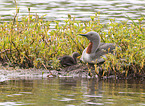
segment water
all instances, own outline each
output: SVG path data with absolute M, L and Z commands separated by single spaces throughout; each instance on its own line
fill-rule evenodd
M 0 105 L 6 105 L 10 106 L 15 105 L 27 105 L 48 106 L 79 106 L 106 105 L 114 105 L 121 106 L 121 105 L 125 106 L 130 105 L 134 105 L 138 106 L 141 105 L 145 105 L 145 82 L 131 80 L 133 81 L 121 80 L 116 80 L 118 81 L 112 80 L 102 80 L 98 81 L 94 79 L 66 78 L 49 78 L 41 79 L 43 78 L 38 78 L 36 79 L 31 79 L 11 80 L 0 84 Z
M 36 13 L 40 16 L 47 14 L 46 15 L 44 18 L 46 18 L 46 20 L 62 20 L 60 21 L 67 19 L 67 15 L 70 14 L 74 17 L 76 17 L 76 20 L 90 20 L 90 16 L 93 16 L 96 12 L 100 12 L 100 19 L 102 23 L 110 22 L 109 21 L 109 19 L 115 18 L 117 22 L 124 20 L 128 20 L 127 16 L 131 17 L 135 21 L 137 22 L 137 19 L 141 17 L 145 16 L 145 1 L 143 0 L 99 0 L 40 0 L 17 0 L 18 6 L 18 8 L 20 8 L 19 18 L 24 15 L 28 15 L 28 7 L 32 8 L 31 9 L 31 14 L 36 14 Z M 0 15 L 2 20 L 0 20 L 1 21 L 8 21 L 13 18 L 15 11 L 15 4 L 13 1 L 15 0 L 0 0 Z

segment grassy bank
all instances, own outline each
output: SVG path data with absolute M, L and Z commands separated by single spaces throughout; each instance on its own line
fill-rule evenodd
M 101 37 L 101 41 L 107 43 L 114 43 L 119 46 L 116 50 L 117 51 L 115 56 L 110 54 L 107 55 L 108 59 L 102 66 L 102 67 L 106 72 L 111 69 L 116 73 L 119 72 L 127 74 L 132 70 L 136 73 L 144 74 L 145 70 L 145 30 L 144 26 L 145 26 L 142 22 L 143 18 L 138 19 L 139 23 L 135 23 L 132 19 L 132 24 L 128 24 L 128 22 L 124 21 L 117 23 L 112 18 L 108 24 L 102 24 L 100 23 L 98 15 L 92 16 L 90 17 L 90 21 L 79 21 L 69 15 L 67 20 L 63 20 L 63 24 L 60 24 L 59 21 L 46 21 L 41 17 L 37 15 L 31 15 L 22 17 L 18 22 L 17 13 L 13 20 L 9 22 L 5 22 L 0 24 L 0 60 L 3 66 L 7 64 L 13 67 L 18 66 L 21 68 L 28 68 L 32 67 L 39 68 L 48 68 L 55 69 L 59 67 L 58 62 L 59 64 L 58 57 L 65 55 L 69 55 L 74 52 L 78 52 L 81 54 L 83 50 L 88 44 L 89 41 L 86 39 L 77 35 L 81 33 L 85 33 L 91 31 L 95 31 L 99 33 Z M 51 23 L 55 24 L 55 28 L 51 30 L 50 25 Z

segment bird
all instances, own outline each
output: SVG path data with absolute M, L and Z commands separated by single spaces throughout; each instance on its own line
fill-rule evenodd
M 62 57 L 59 58 L 61 66 L 65 67 L 68 66 L 76 65 L 77 63 L 77 57 L 81 55 L 77 52 L 75 52 L 71 55 L 73 56 L 66 55 Z
M 89 32 L 85 34 L 78 34 L 80 35 L 87 38 L 90 42 L 88 46 L 83 50 L 82 55 L 80 59 L 82 61 L 85 63 L 95 64 L 95 63 L 99 64 L 100 63 L 104 63 L 105 61 L 104 57 L 105 58 L 107 58 L 105 54 L 112 53 L 113 53 L 113 52 L 115 48 L 115 44 L 111 43 L 103 43 L 102 44 L 101 39 L 98 33 L 96 32 L 90 31 L 92 32 Z

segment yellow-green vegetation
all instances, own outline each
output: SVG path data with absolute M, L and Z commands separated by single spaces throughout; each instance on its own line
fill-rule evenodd
M 145 55 L 145 30 L 145 26 L 142 22 L 143 18 L 138 19 L 139 23 L 135 23 L 132 19 L 132 24 L 130 24 L 126 21 L 122 21 L 118 24 L 114 19 L 110 19 L 110 22 L 106 24 L 101 24 L 99 19 L 98 14 L 90 17 L 90 21 L 79 21 L 69 15 L 67 20 L 63 20 L 63 25 L 58 21 L 46 21 L 41 17 L 37 15 L 31 15 L 22 17 L 19 21 L 17 16 L 18 12 L 18 9 L 13 21 L 1 23 L 0 26 L 0 59 L 3 63 L 6 62 L 10 65 L 15 66 L 15 65 L 26 68 L 33 67 L 38 68 L 42 68 L 42 67 L 46 68 L 50 67 L 55 69 L 59 67 L 58 62 L 58 57 L 65 55 L 69 55 L 74 52 L 78 52 L 81 54 L 83 50 L 88 44 L 89 41 L 86 39 L 77 35 L 81 33 L 85 33 L 90 31 L 94 31 L 100 33 L 101 41 L 107 43 L 114 43 L 120 47 L 116 47 L 116 55 L 109 54 L 107 55 L 108 59 L 102 66 L 106 71 L 111 68 L 114 72 L 118 71 L 122 72 L 126 71 L 126 75 L 131 67 L 135 71 L 140 73 L 144 73 Z M 50 26 L 52 23 L 55 24 L 55 28 L 51 30 Z M 29 10 L 30 13 L 30 9 Z

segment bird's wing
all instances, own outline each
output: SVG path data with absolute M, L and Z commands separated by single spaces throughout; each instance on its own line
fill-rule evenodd
M 115 44 L 111 43 L 105 43 L 101 45 L 100 45 L 99 49 L 102 50 L 104 50 L 105 55 L 107 53 L 113 53 L 113 51 L 115 48 Z
M 76 64 L 74 63 L 74 59 L 72 57 L 68 57 L 64 59 L 64 64 L 68 65 L 69 66 Z
M 97 63 L 104 62 L 105 61 L 102 57 L 106 58 L 105 54 L 109 53 L 113 53 L 113 51 L 115 48 L 115 44 L 109 43 L 101 43 L 99 48 L 97 49 L 95 53 L 95 57 L 92 58 L 97 59 Z

